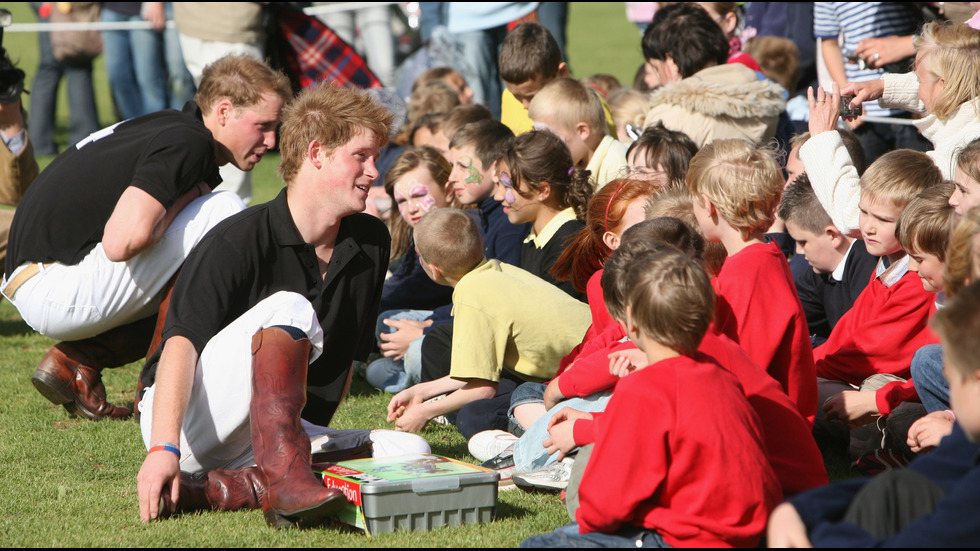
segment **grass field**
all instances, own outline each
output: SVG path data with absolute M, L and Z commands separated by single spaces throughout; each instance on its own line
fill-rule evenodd
M 139 522 L 135 479 L 145 453 L 138 425 L 134 421 L 92 422 L 77 420 L 42 398 L 30 384 L 30 374 L 54 341 L 33 332 L 5 299 L 0 304 L 0 456 L 0 545 L 15 547 L 133 547 L 154 546 L 208 547 L 512 547 L 528 536 L 549 531 L 567 522 L 567 514 L 555 494 L 528 494 L 517 490 L 500 494 L 497 518 L 492 524 L 368 538 L 361 533 L 334 530 L 278 531 L 267 528 L 260 512 L 195 514 L 146 525 Z M 612 73 L 628 84 L 641 61 L 637 31 L 625 20 L 623 4 L 574 3 L 569 14 L 569 54 L 575 74 Z M 335 419 L 335 428 L 387 428 L 384 413 L 389 397 L 357 380 Z M 38 54 L 36 33 L 5 33 L 4 44 L 14 61 L 27 72 L 27 87 L 33 81 Z M 131 404 L 140 364 L 106 371 L 105 380 L 111 402 Z M 465 440 L 453 429 L 436 426 L 422 432 L 437 453 L 475 462 L 467 453 Z M 275 174 L 279 156 L 271 153 L 259 164 L 253 177 L 254 202 L 263 202 L 275 196 L 282 185 Z M 102 58 L 95 61 L 97 105 L 103 125 L 116 123 Z M 67 91 L 63 85 L 60 95 L 57 138 L 63 147 L 67 138 Z M 27 3 L 7 3 L 16 24 L 36 21 Z M 43 169 L 52 157 L 39 158 Z
M 513 547 L 529 535 L 547 532 L 569 521 L 562 505 L 555 494 L 530 494 L 519 491 L 501 492 L 497 519 L 489 525 L 444 529 L 426 533 L 399 533 L 370 539 L 360 533 L 335 530 L 277 531 L 267 528 L 260 512 L 195 514 L 149 524 L 139 523 L 135 478 L 145 454 L 138 425 L 134 421 L 88 422 L 70 417 L 62 407 L 50 404 L 35 391 L 28 378 L 54 341 L 33 332 L 5 299 L 0 304 L 0 510 L 0 545 L 15 547 L 138 547 L 150 546 L 228 547 Z M 569 58 L 576 77 L 609 72 L 628 85 L 641 60 L 637 28 L 626 21 L 622 3 L 572 3 L 568 30 Z M 383 416 L 389 397 L 357 380 L 335 419 L 335 428 L 389 428 Z M 4 45 L 26 73 L 29 88 L 37 64 L 37 36 L 29 33 L 5 33 Z M 436 426 L 421 432 L 437 453 L 473 462 L 463 438 L 453 429 Z M 140 364 L 105 372 L 110 402 L 131 404 Z M 279 156 L 270 153 L 257 167 L 253 180 L 255 203 L 273 198 L 282 186 L 275 174 Z M 114 123 L 112 104 L 101 58 L 95 64 L 95 83 L 101 120 L 105 126 Z M 27 3 L 7 3 L 16 23 L 35 21 Z M 60 144 L 64 145 L 67 133 L 66 90 L 62 89 L 58 119 Z M 39 159 L 43 168 L 51 157 Z

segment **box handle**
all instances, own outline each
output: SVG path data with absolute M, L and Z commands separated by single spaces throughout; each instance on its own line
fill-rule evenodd
M 412 491 L 417 494 L 432 493 L 458 490 L 460 487 L 459 476 L 447 476 L 427 479 L 412 480 Z

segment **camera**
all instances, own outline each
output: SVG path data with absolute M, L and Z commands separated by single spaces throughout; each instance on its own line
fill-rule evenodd
M 0 103 L 12 103 L 19 100 L 24 87 L 24 81 L 25 75 L 24 71 L 14 66 L 2 44 L 3 40 L 3 28 L 9 25 L 12 19 L 10 10 L 0 8 Z
M 864 111 L 860 105 L 857 108 L 853 109 L 849 107 L 850 103 L 855 97 L 854 95 L 840 96 L 840 108 L 839 112 L 841 116 L 851 117 L 854 116 L 861 116 Z

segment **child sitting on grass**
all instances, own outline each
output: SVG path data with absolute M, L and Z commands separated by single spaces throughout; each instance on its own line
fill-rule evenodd
M 579 506 L 575 522 L 548 534 L 527 539 L 521 547 L 546 547 L 566 545 L 624 546 L 756 546 L 769 513 L 782 491 L 767 458 L 759 422 L 734 376 L 697 350 L 714 314 L 714 294 L 708 276 L 697 262 L 677 251 L 664 251 L 639 258 L 628 272 L 625 331 L 646 355 L 648 365 L 619 380 L 600 422 L 585 417 L 574 421 L 574 431 L 592 431 L 596 441 L 578 490 Z
M 917 274 L 909 270 L 909 256 L 896 235 L 897 225 L 907 207 L 919 193 L 942 185 L 943 180 L 939 170 L 926 154 L 910 150 L 897 150 L 885 154 L 871 165 L 861 178 L 860 227 L 867 251 L 872 255 L 881 257 L 868 285 L 848 312 L 840 319 L 826 342 L 813 351 L 819 384 L 821 417 L 826 413 L 828 419 L 853 420 L 864 416 L 868 408 L 846 403 L 853 395 L 835 396 L 844 390 L 853 390 L 873 375 L 890 374 L 907 380 L 913 355 L 919 348 L 936 342 L 935 336 L 928 330 L 927 323 L 935 308 L 935 294 L 925 290 Z
M 467 439 L 482 430 L 506 428 L 510 392 L 523 381 L 543 381 L 553 377 L 561 358 L 580 341 L 590 322 L 589 306 L 570 297 L 558 288 L 519 268 L 484 257 L 479 231 L 473 217 L 460 209 L 434 209 L 422 217 L 415 229 L 416 245 L 423 268 L 434 281 L 453 287 L 453 329 L 450 370 L 447 376 L 410 387 L 394 396 L 388 405 L 388 420 L 401 430 L 416 432 L 434 417 L 457 411 L 456 424 Z M 422 403 L 440 395 L 446 395 L 444 399 Z
M 779 382 L 807 420 L 812 423 L 817 411 L 817 392 L 810 339 L 805 316 L 785 256 L 775 243 L 765 241 L 764 234 L 772 224 L 784 185 L 782 172 L 772 151 L 743 140 L 717 140 L 706 145 L 692 158 L 687 175 L 687 183 L 694 200 L 694 212 L 705 236 L 709 241 L 722 242 L 729 256 L 713 282 L 718 297 L 714 328 L 740 344 L 751 357 Z

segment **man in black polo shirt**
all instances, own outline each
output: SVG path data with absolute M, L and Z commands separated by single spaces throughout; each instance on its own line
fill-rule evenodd
M 340 447 L 372 448 L 375 456 L 426 452 L 429 446 L 418 436 L 388 431 L 332 431 L 326 428 L 349 384 L 353 359 L 365 359 L 371 347 L 390 248 L 389 230 L 376 218 L 363 213 L 372 181 L 379 176 L 374 164 L 387 135 L 392 116 L 361 92 L 324 85 L 306 90 L 287 108 L 281 132 L 282 163 L 278 172 L 287 185 L 276 199 L 229 218 L 216 226 L 188 258 L 176 281 L 162 335 L 162 351 L 151 356 L 140 378 L 146 390 L 140 405 L 144 441 L 149 451 L 138 478 L 141 517 L 145 522 L 174 510 L 263 508 L 268 522 L 276 527 L 291 526 L 302 518 L 319 517 L 347 503 L 340 491 L 326 488 L 311 472 L 311 436 Z
M 61 340 L 42 360 L 31 381 L 48 400 L 63 405 L 71 413 L 91 419 L 128 417 L 132 410 L 107 403 L 100 371 L 122 365 L 146 356 L 164 288 L 195 244 L 219 221 L 244 209 L 243 203 L 227 193 L 211 194 L 211 189 L 220 182 L 218 167 L 228 163 L 249 171 L 274 144 L 282 107 L 293 95 L 287 78 L 262 62 L 246 56 L 228 56 L 208 66 L 196 97 L 182 112 L 168 110 L 125 121 L 89 136 L 55 159 L 28 190 L 18 208 L 11 227 L 2 292 L 36 331 Z

